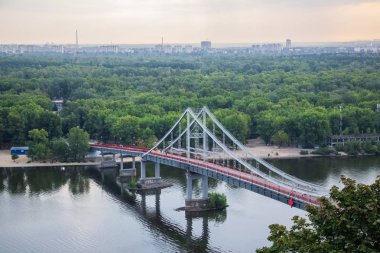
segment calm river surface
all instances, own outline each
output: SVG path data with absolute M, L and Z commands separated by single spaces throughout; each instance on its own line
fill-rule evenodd
M 185 191 L 185 173 L 179 169 L 161 166 L 161 177 L 174 186 L 146 196 L 123 193 L 114 181 L 112 171 L 106 173 L 103 181 L 100 172 L 79 169 L 41 168 L 29 169 L 25 172 L 21 170 L 0 170 L 0 252 L 165 252 L 255 252 L 255 249 L 269 244 L 266 239 L 269 232 L 268 225 L 275 223 L 290 225 L 293 215 L 305 216 L 305 212 L 246 190 L 232 187 L 222 182 L 209 179 L 210 190 L 226 194 L 229 206 L 225 212 L 208 214 L 203 216 L 187 217 L 184 212 L 178 212 L 174 210 L 184 205 Z M 372 183 L 380 172 L 380 158 L 371 157 L 359 158 L 338 159 L 320 158 L 270 161 L 275 165 L 302 179 L 329 187 L 338 183 L 341 173 L 364 183 Z M 199 182 L 195 188 L 195 195 L 200 194 Z M 147 171 L 153 173 L 154 168 Z

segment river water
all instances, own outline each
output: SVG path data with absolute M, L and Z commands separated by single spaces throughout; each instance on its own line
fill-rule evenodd
M 266 239 L 269 233 L 268 225 L 275 223 L 290 225 L 293 215 L 305 216 L 306 212 L 293 208 L 281 203 L 246 190 L 233 187 L 221 182 L 209 179 L 210 191 L 226 194 L 229 206 L 226 211 L 188 216 L 182 211 L 174 210 L 184 205 L 185 193 L 185 172 L 179 169 L 161 166 L 161 177 L 174 186 L 144 195 L 122 192 L 113 179 L 114 174 L 111 169 L 102 177 L 100 173 L 77 168 L 62 170 L 58 168 L 38 168 L 23 170 L 0 170 L 0 252 L 157 252 L 255 252 L 256 248 L 270 244 Z M 302 179 L 329 187 L 339 183 L 339 177 L 343 174 L 363 183 L 372 183 L 380 172 L 380 158 L 376 157 L 336 159 L 324 158 L 308 158 L 270 161 L 285 171 Z M 201 192 L 199 182 L 194 182 L 194 195 L 199 196 Z M 155 169 L 151 168 L 147 173 L 153 175 Z

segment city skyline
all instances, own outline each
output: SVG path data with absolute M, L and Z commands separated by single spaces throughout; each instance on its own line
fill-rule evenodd
M 0 44 L 14 43 L 25 44 L 42 44 L 46 43 L 69 44 L 75 44 L 75 31 L 79 30 L 79 44 L 159 44 L 163 35 L 165 43 L 173 44 L 178 43 L 199 43 L 203 40 L 210 40 L 214 43 L 251 43 L 284 42 L 286 38 L 291 38 L 295 42 L 338 42 L 380 39 L 380 0 L 348 0 L 340 1 L 336 0 L 311 2 L 304 0 L 296 2 L 288 0 L 273 0 L 269 1 L 259 0 L 219 0 L 191 0 L 187 1 L 177 0 L 164 1 L 160 0 L 151 0 L 129 1 L 111 0 L 91 1 L 57 0 L 53 1 L 41 0 L 28 1 L 24 0 L 1 0 L 0 5 Z

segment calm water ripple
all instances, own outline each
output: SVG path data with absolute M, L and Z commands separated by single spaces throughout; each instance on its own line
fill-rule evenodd
M 174 186 L 149 195 L 122 192 L 114 179 L 114 172 L 110 171 L 106 173 L 103 181 L 100 173 L 95 171 L 87 171 L 77 168 L 62 171 L 58 168 L 38 168 L 25 171 L 19 170 L 0 170 L 0 252 L 166 252 L 253 252 L 256 248 L 267 245 L 268 227 L 271 223 L 291 224 L 291 217 L 298 215 L 305 216 L 305 212 L 288 206 L 257 194 L 210 179 L 209 190 L 226 194 L 229 206 L 226 211 L 191 217 L 174 209 L 183 206 L 186 192 L 186 182 L 185 173 L 178 169 L 161 166 L 161 177 Z M 291 174 L 308 181 L 318 183 L 328 187 L 339 183 L 339 178 L 342 173 L 363 183 L 372 183 L 380 173 L 380 158 L 367 157 L 352 159 L 315 159 L 281 160 L 271 162 Z M 201 196 L 200 182 L 194 182 L 194 196 Z M 154 173 L 154 169 L 148 167 L 148 173 Z

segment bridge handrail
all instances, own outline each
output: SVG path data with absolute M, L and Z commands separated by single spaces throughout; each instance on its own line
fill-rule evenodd
M 192 161 L 195 159 L 190 159 L 179 157 L 176 155 L 170 155 L 154 152 L 156 153 L 149 154 L 151 155 L 163 157 L 188 164 L 199 166 L 203 168 L 210 169 L 219 172 L 245 180 L 263 186 L 264 188 L 268 188 L 285 194 L 288 194 L 289 196 L 298 198 L 313 204 L 318 204 L 318 201 L 313 196 L 305 194 L 302 194 L 302 195 L 298 192 L 293 191 L 281 186 L 266 182 L 265 182 L 251 178 L 242 178 L 240 174 L 240 176 L 236 174 L 226 171 L 224 167 L 220 166 L 217 166 L 222 168 L 222 170 L 219 169 L 212 165 L 214 165 L 215 164 L 211 164 L 201 161 Z M 252 176 L 251 175 L 247 173 L 244 174 L 248 175 Z M 240 172 L 243 173 L 245 172 Z
M 265 188 L 268 188 L 299 199 L 316 205 L 319 203 L 313 196 L 306 194 L 302 194 L 298 192 L 290 190 L 287 188 L 280 185 L 273 184 L 273 182 L 266 182 L 258 179 L 266 179 L 259 176 L 250 174 L 243 170 L 238 169 L 233 167 L 226 170 L 226 167 L 219 164 L 215 164 L 192 158 L 190 159 L 186 158 L 173 154 L 167 154 L 154 151 L 148 155 L 159 157 L 162 157 L 173 160 L 185 163 L 198 166 L 235 177 L 241 180 L 246 180 L 246 181 L 260 185 Z M 133 146 L 124 146 L 113 144 L 92 144 L 91 146 L 93 147 L 109 149 L 120 150 L 128 150 L 134 152 L 139 152 L 140 154 L 149 149 L 148 148 Z M 230 169 L 237 171 L 227 171 Z M 252 176 L 256 177 L 257 179 L 252 178 Z M 236 172 L 241 174 L 239 176 Z

